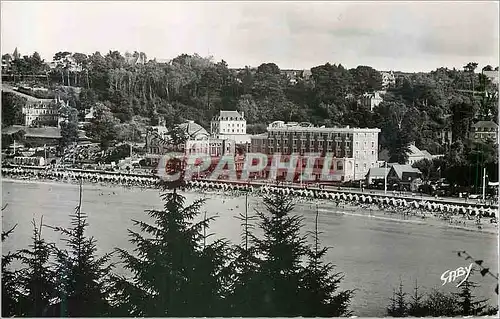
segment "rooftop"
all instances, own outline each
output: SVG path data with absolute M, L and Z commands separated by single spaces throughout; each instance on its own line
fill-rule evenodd
M 296 132 L 332 132 L 339 133 L 343 132 L 348 133 L 358 133 L 356 132 L 365 133 L 376 133 L 380 132 L 380 128 L 352 128 L 348 126 L 344 127 L 323 127 L 325 126 L 318 127 L 314 126 L 310 123 L 306 122 L 299 123 L 293 122 L 286 123 L 282 121 L 275 121 L 268 126 L 267 130 L 273 132 L 291 131 Z
M 188 122 L 179 125 L 179 127 L 183 130 L 188 134 L 190 138 L 195 138 L 201 135 L 207 136 L 209 135 L 207 131 L 201 126 L 193 121 L 186 121 Z
M 392 167 L 399 178 L 402 178 L 402 176 L 404 172 L 409 173 L 417 173 L 421 174 L 421 172 L 419 169 L 415 168 L 414 168 L 410 165 L 393 164 Z
M 2 128 L 2 134 L 12 134 L 22 130 L 26 133 L 24 137 L 35 138 L 42 138 L 57 139 L 61 138 L 61 131 L 58 127 L 53 127 L 33 128 L 20 125 L 15 125 L 11 126 Z M 86 138 L 84 131 L 79 131 L 79 138 Z
M 480 121 L 472 125 L 472 127 L 492 128 L 498 128 L 498 126 L 495 122 L 491 121 Z

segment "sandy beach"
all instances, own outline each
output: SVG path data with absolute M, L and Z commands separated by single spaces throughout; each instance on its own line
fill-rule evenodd
M 315 199 L 298 197 L 296 200 L 296 206 L 299 210 L 303 205 L 317 205 L 319 211 L 362 218 L 371 218 L 390 221 L 400 223 L 407 223 L 431 226 L 431 227 L 450 228 L 494 234 L 499 234 L 498 223 L 490 223 L 491 218 L 482 217 L 479 226 L 475 220 L 468 220 L 466 215 L 455 214 L 449 219 L 445 219 L 443 214 L 419 209 L 413 209 L 405 214 L 402 210 L 386 209 L 381 209 L 375 204 L 361 204 L 355 201 L 341 200 L 338 206 L 335 201 L 322 199 Z M 3 180 L 19 183 L 33 183 L 77 185 L 79 182 L 75 180 L 31 179 L 23 179 L 3 178 Z M 186 193 L 211 194 L 223 197 L 230 197 L 241 196 L 241 192 L 234 193 L 222 190 L 188 189 Z M 96 183 L 84 180 L 83 185 L 92 185 L 110 187 L 140 189 L 144 189 L 145 187 L 102 182 Z M 259 192 L 255 192 L 250 196 L 259 198 L 263 195 Z

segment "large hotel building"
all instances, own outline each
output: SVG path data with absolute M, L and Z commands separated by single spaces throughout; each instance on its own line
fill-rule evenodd
M 333 181 L 363 180 L 371 167 L 378 167 L 378 136 L 381 129 L 375 128 L 352 128 L 348 127 L 338 128 L 315 127 L 308 123 L 285 123 L 277 120 L 269 125 L 266 133 L 251 137 L 250 151 L 254 153 L 261 153 L 272 155 L 279 153 L 283 155 L 297 154 L 304 155 L 308 153 L 330 154 L 334 157 L 329 178 Z M 313 174 L 317 177 L 322 168 L 322 163 L 318 162 L 314 167 Z M 284 171 L 276 173 L 284 176 L 288 173 Z

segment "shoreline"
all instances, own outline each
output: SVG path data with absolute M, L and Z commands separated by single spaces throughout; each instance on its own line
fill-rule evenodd
M 393 222 L 435 227 L 446 229 L 452 229 L 497 235 L 499 234 L 498 226 L 495 226 L 483 223 L 483 226 L 488 225 L 488 227 L 484 227 L 480 229 L 475 225 L 465 226 L 453 224 L 449 221 L 444 220 L 435 214 L 428 212 L 420 216 L 414 215 L 407 215 L 402 219 L 402 214 L 386 210 L 382 210 L 377 207 L 375 209 L 364 207 L 355 202 L 343 201 L 341 205 L 335 206 L 334 202 L 322 199 L 301 198 L 296 203 L 296 207 L 314 203 L 321 205 L 319 211 L 326 212 L 343 216 L 348 216 L 360 218 L 369 218 L 389 221 Z M 25 179 L 6 178 L 2 177 L 3 181 L 22 184 L 37 184 L 54 185 L 79 186 L 79 182 L 72 180 L 67 181 L 55 180 Z M 82 185 L 87 186 L 115 188 L 121 188 L 142 190 L 154 190 L 154 188 L 148 187 L 142 187 L 135 185 L 128 185 L 109 183 L 96 183 L 84 181 Z M 211 191 L 188 189 L 182 191 L 186 193 L 197 194 L 213 195 L 232 198 L 241 197 L 234 194 L 228 193 L 223 190 L 213 189 Z M 252 197 L 259 198 L 263 196 L 259 193 L 252 193 Z M 360 213 L 359 211 L 369 211 L 369 213 Z M 425 216 L 423 221 L 421 216 Z

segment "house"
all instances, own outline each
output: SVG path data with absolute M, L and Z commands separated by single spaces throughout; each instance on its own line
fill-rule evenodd
M 421 178 L 422 174 L 420 170 L 411 166 L 412 165 L 391 164 L 391 167 L 388 173 L 387 178 L 388 184 L 397 184 L 401 187 L 405 189 L 409 189 L 413 181 L 417 179 Z
M 312 76 L 312 74 L 311 70 L 303 70 L 301 75 L 304 80 L 309 81 Z
M 147 61 L 146 54 L 142 52 L 141 53 L 135 52 L 133 55 L 129 53 L 126 53 L 125 56 L 125 62 L 131 65 L 143 65 L 147 63 Z
M 409 146 L 408 158 L 405 164 L 406 165 L 410 165 L 410 166 L 419 161 L 425 159 L 432 160 L 432 159 L 437 157 L 441 157 L 443 155 L 433 155 L 429 153 L 429 152 L 425 150 L 421 150 L 416 147 L 414 143 L 411 143 Z M 384 149 L 379 152 L 379 157 L 378 155 L 379 160 L 387 162 L 390 160 L 390 156 L 388 150 Z
M 480 121 L 472 125 L 472 130 L 470 134 L 470 139 L 475 142 L 494 141 L 498 145 L 498 125 L 492 121 Z
M 376 184 L 380 182 L 384 183 L 385 179 L 390 171 L 390 167 L 387 168 L 383 167 L 371 167 L 366 175 L 366 183 L 369 185 Z
M 381 72 L 382 78 L 382 87 L 384 90 L 391 87 L 395 86 L 396 82 L 396 79 L 394 74 L 393 71 L 388 71 L 390 72 Z
M 499 84 L 499 72 L 498 70 L 496 71 L 482 71 L 483 74 L 494 84 Z
M 211 123 L 211 136 L 220 139 L 229 139 L 233 140 L 238 144 L 245 144 L 250 143 L 250 136 L 246 132 L 246 120 L 244 117 L 244 112 L 232 111 L 219 111 L 219 114 L 213 117 Z
M 33 147 L 47 145 L 58 145 L 61 138 L 62 138 L 60 129 L 56 127 L 50 127 L 36 128 L 18 125 L 14 125 L 8 127 L 2 128 L 2 134 L 10 135 L 20 131 L 24 131 L 25 133 L 24 137 L 25 143 Z M 88 142 L 90 139 L 86 136 L 84 131 L 78 130 L 78 142 Z
M 12 65 L 13 58 L 10 54 L 6 54 L 2 56 L 2 74 L 5 74 L 10 72 L 11 70 L 11 63 Z
M 361 97 L 358 101 L 359 104 L 365 107 L 370 109 L 370 111 L 371 111 L 383 101 L 381 94 L 384 92 L 380 91 L 375 91 L 377 92 L 363 94 Z
M 413 143 L 409 145 L 408 159 L 406 163 L 407 164 L 412 165 L 417 162 L 424 159 L 432 160 L 433 156 L 427 151 L 425 150 L 421 150 L 416 147 L 414 143 Z

